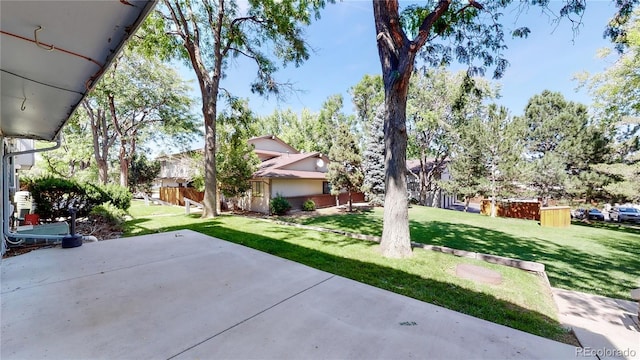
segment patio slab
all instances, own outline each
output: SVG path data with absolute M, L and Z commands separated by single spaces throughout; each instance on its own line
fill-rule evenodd
M 505 327 L 366 285 L 228 242 L 187 230 L 93 243 L 72 249 L 44 249 L 2 261 L 1 347 L 0 358 L 5 359 L 48 358 L 54 359 L 215 358 L 466 358 L 502 359 L 507 358 L 546 359 L 579 357 L 574 347 Z

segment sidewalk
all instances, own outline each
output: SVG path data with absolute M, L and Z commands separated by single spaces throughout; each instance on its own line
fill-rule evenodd
M 640 359 L 640 326 L 637 314 L 638 304 L 634 302 L 561 289 L 551 288 L 559 311 L 559 319 L 563 324 L 572 327 L 585 352 L 592 352 L 601 359 L 631 359 L 636 360 Z

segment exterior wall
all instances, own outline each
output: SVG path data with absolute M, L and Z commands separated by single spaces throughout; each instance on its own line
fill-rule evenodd
M 173 159 L 161 160 L 161 169 L 158 178 L 191 178 L 194 173 L 194 169 L 192 169 L 193 163 L 190 159 L 178 158 L 180 159 Z
M 323 192 L 323 180 L 301 179 L 272 179 L 271 197 L 275 197 L 278 193 L 284 197 L 292 197 L 322 194 Z
M 320 158 L 316 156 L 317 157 L 308 158 L 287 166 L 282 167 L 282 169 L 293 170 L 307 171 L 318 172 L 328 172 L 328 159 L 324 157 Z M 317 164 L 318 160 L 320 160 L 324 163 L 322 167 L 318 167 Z
M 35 156 L 34 152 L 29 154 L 25 154 L 19 155 L 14 158 L 16 169 L 25 170 L 29 170 L 34 164 L 35 160 Z M 15 144 L 18 146 L 12 151 L 19 151 L 34 150 L 34 140 L 30 139 L 17 139 Z
M 263 191 L 262 196 L 253 196 L 250 191 L 243 197 L 238 201 L 238 205 L 242 210 L 258 212 L 268 214 L 270 213 L 270 181 L 267 179 L 257 179 L 253 181 L 261 181 L 262 183 Z
M 338 205 L 343 205 L 348 204 L 349 199 L 348 197 L 348 193 L 344 192 L 337 197 L 330 194 L 323 194 L 313 195 L 294 197 L 288 197 L 287 200 L 291 205 L 293 210 L 298 210 L 302 209 L 302 205 L 305 201 L 309 200 L 313 200 L 316 205 L 316 208 L 321 208 L 332 207 Z M 358 203 L 365 202 L 365 195 L 362 193 L 352 193 L 352 199 L 353 203 Z
M 187 181 L 186 179 L 173 179 L 170 178 L 166 179 L 158 179 L 157 184 L 160 187 L 186 187 Z
M 297 151 L 292 148 L 272 139 L 266 138 L 262 138 L 260 139 L 255 139 L 250 142 L 254 145 L 256 150 L 257 149 L 271 151 L 275 151 L 283 153 L 297 153 Z

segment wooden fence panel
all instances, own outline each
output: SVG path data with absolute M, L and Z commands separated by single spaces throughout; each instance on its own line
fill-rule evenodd
M 540 209 L 540 222 L 541 226 L 550 227 L 570 227 L 571 221 L 570 206 L 556 206 L 554 207 L 544 207 Z
M 165 187 L 161 187 L 159 192 L 161 200 L 172 204 L 181 206 L 185 206 L 183 198 L 185 197 L 194 201 L 198 202 L 202 202 L 204 198 L 204 192 L 200 192 L 192 188 Z
M 512 201 L 496 201 L 496 216 L 523 219 L 540 220 L 540 202 Z M 489 216 L 491 215 L 491 200 L 483 199 L 481 205 L 481 214 Z

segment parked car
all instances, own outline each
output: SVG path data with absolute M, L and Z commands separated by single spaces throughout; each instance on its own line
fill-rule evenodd
M 622 222 L 628 221 L 631 222 L 640 222 L 640 212 L 638 209 L 631 207 L 614 207 L 610 213 L 611 221 Z
M 593 208 L 588 211 L 588 219 L 591 220 L 597 220 L 604 221 L 604 215 L 599 209 Z
M 580 219 L 584 219 L 586 215 L 587 212 L 586 209 L 574 209 L 576 210 L 571 210 L 570 215 L 571 213 L 571 218 Z

